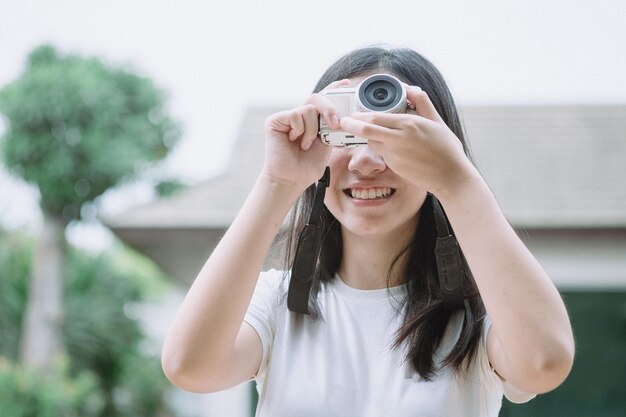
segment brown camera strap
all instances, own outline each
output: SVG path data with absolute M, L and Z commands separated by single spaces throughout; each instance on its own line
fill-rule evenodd
M 452 310 L 464 308 L 464 299 L 462 273 L 461 251 L 456 238 L 449 230 L 448 223 L 442 207 L 437 198 L 433 195 L 432 197 L 435 222 L 438 237 L 436 241 L 435 250 L 436 261 L 442 298 L 445 307 Z
M 321 213 L 325 196 L 325 192 L 330 180 L 330 170 L 327 166 L 323 175 L 317 183 L 313 205 L 307 224 L 304 227 L 299 237 L 296 249 L 289 287 L 287 303 L 290 311 L 306 314 L 309 314 L 309 298 L 313 281 L 313 276 L 321 248 L 322 231 L 321 222 Z

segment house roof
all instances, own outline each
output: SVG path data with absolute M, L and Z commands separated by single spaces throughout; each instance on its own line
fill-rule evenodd
M 120 229 L 221 229 L 228 227 L 241 207 L 262 167 L 264 150 L 263 130 L 265 118 L 275 110 L 262 107 L 262 109 L 252 109 L 245 113 L 227 170 L 220 175 L 201 183 L 182 190 L 168 197 L 158 199 L 152 202 L 134 207 L 118 215 L 106 218 L 105 223 L 115 231 Z
M 468 107 L 463 109 L 464 120 L 476 162 L 510 221 L 514 226 L 546 228 L 626 227 L 626 186 L 623 181 L 626 174 L 626 106 L 510 106 L 506 107 Z
M 626 105 L 601 106 L 471 106 L 462 108 L 462 115 L 474 158 L 508 218 L 514 226 L 544 228 L 626 227 Z M 171 196 L 129 210 L 104 221 L 114 229 L 173 228 L 224 229 L 231 223 L 246 197 L 262 165 L 264 144 L 263 133 L 264 119 L 278 108 L 250 108 L 245 114 L 228 168 L 223 174 Z

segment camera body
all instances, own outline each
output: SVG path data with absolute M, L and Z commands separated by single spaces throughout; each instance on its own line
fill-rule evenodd
M 338 117 L 348 116 L 354 112 L 371 112 L 406 113 L 408 108 L 406 90 L 401 82 L 396 77 L 386 74 L 376 74 L 366 78 L 356 87 L 344 87 L 326 90 L 321 93 L 335 105 Z M 326 122 L 323 117 L 320 117 L 320 140 L 327 145 L 349 147 L 367 144 L 367 139 L 358 137 L 342 131 L 332 129 Z

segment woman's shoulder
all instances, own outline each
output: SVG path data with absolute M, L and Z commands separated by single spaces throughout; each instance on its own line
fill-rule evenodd
M 260 299 L 265 299 L 275 305 L 280 298 L 287 292 L 290 275 L 289 271 L 280 270 L 271 268 L 267 270 L 261 271 L 254 292 L 253 301 Z
M 271 268 L 266 270 L 261 271 L 259 275 L 258 284 L 271 285 L 269 286 L 278 287 L 284 285 L 288 285 L 289 280 L 291 273 L 288 271 Z

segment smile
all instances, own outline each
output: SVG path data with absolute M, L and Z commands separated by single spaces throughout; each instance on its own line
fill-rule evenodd
M 387 187 L 375 187 L 373 188 L 352 188 L 344 190 L 344 193 L 353 199 L 364 200 L 380 199 L 390 197 L 395 191 L 395 189 Z

